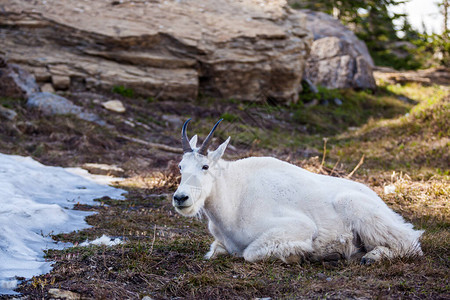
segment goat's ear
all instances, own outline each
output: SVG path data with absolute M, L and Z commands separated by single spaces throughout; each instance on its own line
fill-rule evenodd
M 191 148 L 193 149 L 197 148 L 197 142 L 198 138 L 197 135 L 195 135 L 190 139 L 189 143 Z
M 215 161 L 219 160 L 223 155 L 229 142 L 231 137 L 227 137 L 229 138 L 219 146 L 215 151 L 211 152 L 208 154 L 209 158 Z

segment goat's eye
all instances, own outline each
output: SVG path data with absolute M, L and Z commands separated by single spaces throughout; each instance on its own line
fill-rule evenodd
M 202 170 L 208 170 L 209 168 L 209 166 L 207 165 L 203 165 L 202 168 Z
M 181 171 L 181 165 L 178 166 Z

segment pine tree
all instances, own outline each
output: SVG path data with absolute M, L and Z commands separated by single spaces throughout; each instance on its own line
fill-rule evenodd
M 404 33 L 404 35 L 402 38 L 403 40 L 408 41 L 413 41 L 421 38 L 419 32 L 412 28 L 411 24 L 409 22 L 406 14 L 405 13 L 402 20 L 402 24 L 400 30 L 400 31 Z
M 449 1 L 447 0 L 442 0 L 438 5 L 441 9 L 441 11 L 443 15 L 443 32 L 445 32 L 449 30 L 448 23 L 449 4 Z

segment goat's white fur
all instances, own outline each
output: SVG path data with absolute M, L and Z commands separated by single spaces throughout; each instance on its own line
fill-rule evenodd
M 300 261 L 303 257 L 312 260 L 320 260 L 334 254 L 346 259 L 364 249 L 366 253 L 363 257 L 362 262 L 368 263 L 385 258 L 422 254 L 419 241 L 422 231 L 414 230 L 412 225 L 404 221 L 402 217 L 393 211 L 368 187 L 355 181 L 312 173 L 294 165 L 269 157 L 252 157 L 235 161 L 226 161 L 221 159 L 229 140 L 229 138 L 214 151 L 205 156 L 196 152 L 197 135 L 190 142 L 193 152 L 185 153 L 180 164 L 182 176 L 181 182 L 174 195 L 185 195 L 189 197 L 186 204 L 181 207 L 174 204 L 178 212 L 186 216 L 192 216 L 203 212 L 209 220 L 209 230 L 215 239 L 205 257 L 209 259 L 227 253 L 241 257 L 252 262 L 272 257 L 278 258 L 288 263 Z M 209 165 L 209 170 L 202 170 L 203 165 Z

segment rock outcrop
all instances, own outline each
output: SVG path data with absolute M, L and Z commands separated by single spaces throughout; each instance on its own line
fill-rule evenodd
M 313 33 L 314 39 L 311 49 L 311 54 L 307 61 L 307 66 L 305 70 L 305 77 L 309 79 L 313 84 L 320 85 L 330 88 L 346 88 L 375 89 L 376 85 L 372 71 L 374 64 L 372 59 L 364 42 L 358 39 L 352 31 L 328 14 L 306 10 L 300 11 L 305 14 L 307 18 L 307 28 Z
M 61 115 L 72 114 L 83 120 L 94 122 L 105 127 L 107 123 L 99 118 L 96 114 L 85 111 L 82 107 L 76 105 L 69 100 L 61 96 L 47 92 L 41 92 L 37 84 L 34 76 L 17 65 L 7 63 L 3 57 L 0 57 L 0 97 L 8 97 L 18 99 L 27 100 L 27 107 L 37 109 L 43 114 L 48 116 L 55 115 Z M 15 119 L 17 115 L 16 111 L 0 106 L 0 117 L 7 119 L 11 121 Z
M 300 83 L 312 39 L 305 25 L 305 16 L 288 8 L 284 0 L 263 1 L 259 0 L 206 0 L 188 1 L 184 0 L 122 1 L 101 0 L 91 1 L 50 0 L 42 1 L 4 0 L 0 6 L 0 35 L 2 39 L 2 49 L 8 61 L 22 66 L 35 75 L 36 79 L 40 84 L 51 83 L 56 90 L 93 88 L 110 89 L 114 86 L 121 85 L 133 89 L 135 93 L 161 99 L 195 99 L 199 93 L 210 96 L 241 100 L 260 101 L 269 98 L 282 102 L 296 102 L 301 88 Z
M 7 64 L 4 58 L 0 57 L 0 97 L 7 97 L 19 99 L 26 99 L 32 94 L 39 91 L 39 87 L 36 82 L 35 78 L 29 73 L 23 69 L 16 65 L 12 64 Z

